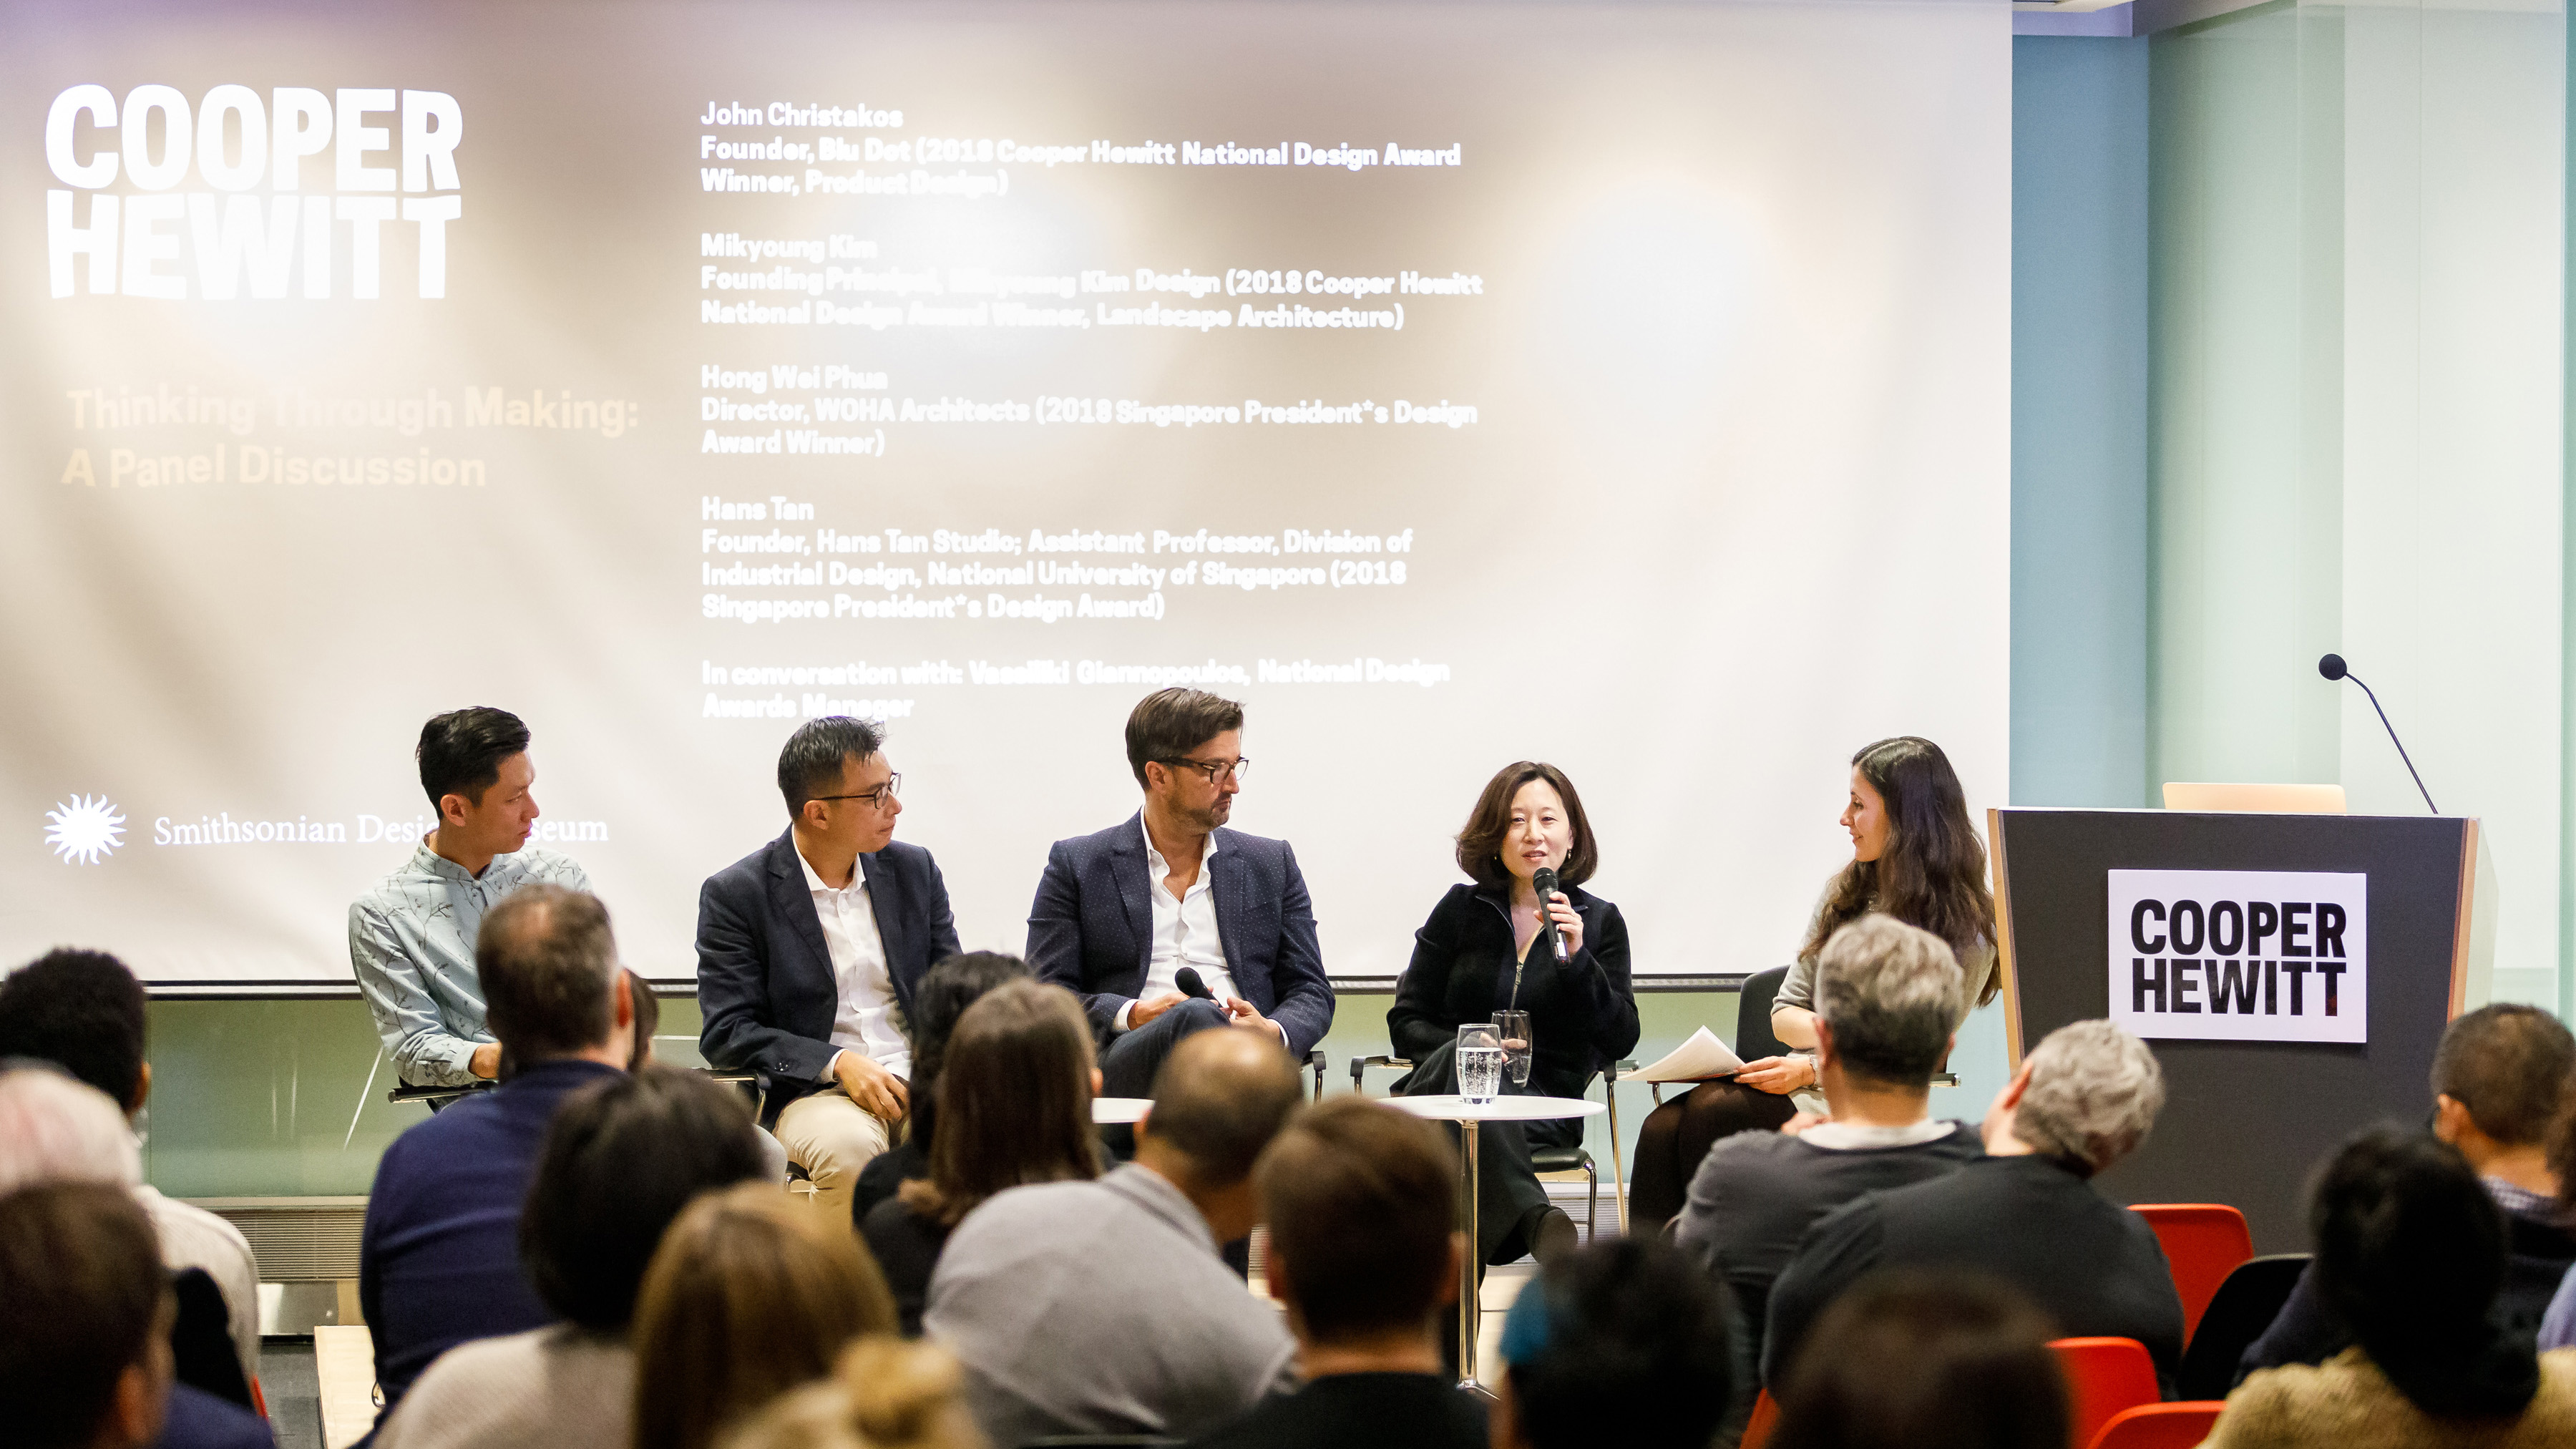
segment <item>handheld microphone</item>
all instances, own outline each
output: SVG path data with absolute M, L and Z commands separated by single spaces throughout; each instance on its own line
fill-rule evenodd
M 1542 867 L 1533 874 L 1533 886 L 1539 897 L 1540 909 L 1541 935 L 1550 947 L 1555 960 L 1561 963 L 1569 962 L 1571 958 L 1562 936 L 1549 913 L 1550 897 L 1560 889 L 1558 874 L 1554 869 Z
M 2330 681 L 2349 680 L 2363 689 L 2415 782 L 2431 813 L 2439 813 L 2387 716 L 2367 684 L 2349 671 L 2345 661 L 2339 654 L 2327 653 L 2319 659 L 2318 670 L 2321 676 Z
M 1199 972 L 1193 967 L 1183 966 L 1176 971 L 1174 985 L 1187 996 L 1205 1000 L 1214 1000 L 1213 996 Z

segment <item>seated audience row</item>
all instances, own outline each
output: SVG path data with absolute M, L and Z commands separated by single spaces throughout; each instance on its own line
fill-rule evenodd
M 2507 1449 L 2576 1443 L 2576 1349 L 2536 1353 L 2532 1338 L 2496 1311 L 2510 1275 L 2510 1229 L 2487 1184 L 2458 1148 L 2423 1132 L 2391 1126 L 2360 1132 L 2330 1160 L 2312 1188 L 2310 1218 L 2315 1250 L 2311 1283 L 2318 1306 L 2348 1343 L 2321 1365 L 2290 1364 L 2256 1370 L 2231 1394 L 2207 1444 L 2213 1449 L 2284 1445 L 2308 1449 L 2432 1449 L 2473 1445 Z
M 72 1078 L 104 1093 L 126 1120 L 143 1113 L 153 1082 L 146 1056 L 147 998 L 143 986 L 122 962 L 103 952 L 63 949 L 50 952 L 0 979 L 0 1060 L 25 1059 L 52 1063 Z M 165 1197 L 141 1181 L 139 1156 L 127 1131 L 121 1147 L 102 1147 L 85 1155 L 85 1168 L 66 1161 L 55 1175 L 114 1182 L 129 1188 L 154 1222 L 164 1263 L 175 1273 L 200 1269 L 223 1298 L 221 1322 L 237 1362 L 240 1386 L 204 1384 L 248 1404 L 247 1383 L 258 1375 L 257 1270 L 248 1244 L 238 1229 L 212 1212 Z M 7 1165 L 30 1160 L 12 1150 L 0 1155 L 0 1189 L 34 1177 Z
M 1022 979 L 1004 982 L 964 1010 L 944 1048 L 945 1063 L 936 1082 L 938 1127 L 927 1177 L 903 1182 L 896 1198 L 874 1205 L 861 1226 L 867 1245 L 886 1274 L 906 1335 L 918 1336 L 936 1264 L 953 1229 L 975 1209 L 1003 1190 L 1040 1183 L 1087 1182 L 1099 1176 L 1101 1146 L 1090 1108 L 1101 1077 L 1093 1062 L 1093 1037 L 1077 1000 L 1066 990 Z M 932 970 L 922 988 L 926 994 L 950 965 L 972 959 L 961 957 Z
M 0 1070 L 0 1306 L 0 1410 L 8 1442 L 50 1449 L 133 1442 L 179 1449 L 268 1449 L 274 1440 L 265 1420 L 250 1410 L 247 1384 L 224 1333 L 222 1303 L 210 1303 L 199 1335 L 190 1332 L 190 1288 L 218 1293 L 199 1268 L 169 1272 L 164 1234 L 132 1189 L 139 1161 L 135 1141 L 116 1104 L 96 1089 L 38 1063 Z M 204 1386 L 210 1368 L 221 1391 Z
M 2576 1244 L 2558 1199 L 2562 1181 L 2548 1161 L 2548 1141 L 2576 1064 L 2576 1038 L 2552 1016 L 2524 1004 L 2494 1004 L 2462 1015 L 2445 1030 L 2432 1064 L 2433 1136 L 2455 1148 L 2503 1215 L 2507 1228 L 2507 1271 L 2497 1293 L 2496 1312 L 2506 1328 L 2533 1334 L 2576 1256 Z M 2274 1322 L 2244 1353 L 2239 1373 L 2291 1364 L 2323 1364 L 2356 1340 L 2353 1329 L 2327 1308 L 2312 1262 Z

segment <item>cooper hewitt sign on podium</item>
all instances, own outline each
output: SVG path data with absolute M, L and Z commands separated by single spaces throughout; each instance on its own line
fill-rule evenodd
M 2108 870 L 2108 993 L 2111 1019 L 2142 1038 L 2345 1043 L 2368 1041 L 2368 876 L 2360 873 Z

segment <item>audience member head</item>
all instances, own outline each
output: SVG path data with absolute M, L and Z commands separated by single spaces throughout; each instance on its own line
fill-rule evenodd
M 978 951 L 951 956 L 933 965 L 915 988 L 908 1018 L 913 1049 L 913 1118 L 910 1130 L 926 1144 L 936 1138 L 936 1090 L 951 1036 L 962 1013 L 983 995 L 1006 982 L 1033 979 L 1033 974 L 1023 960 L 1007 953 Z
M 142 1182 L 139 1147 L 126 1118 L 104 1093 L 41 1062 L 0 1063 L 0 1193 L 44 1182 L 71 1181 L 130 1188 Z
M 0 1059 L 31 1058 L 53 1062 L 74 1077 L 106 1094 L 129 1116 L 141 1108 L 149 1086 L 149 1067 L 145 1060 L 147 1005 L 145 990 L 130 970 L 112 954 L 60 947 L 0 979 Z
M 9 1443 L 31 1449 L 138 1449 L 157 1440 L 174 1371 L 168 1332 L 174 1309 L 152 1223 L 126 1191 L 94 1183 L 48 1183 L 0 1195 L 0 1405 L 5 1405 Z
M 1576 1449 L 1601 1443 L 1606 1425 L 1618 1425 L 1617 1442 L 1632 1449 L 1705 1449 L 1730 1399 L 1731 1369 L 1728 1336 L 1719 1288 L 1659 1236 L 1599 1241 L 1559 1260 L 1524 1288 L 1506 1319 L 1500 1353 L 1508 1369 L 1495 1411 L 1494 1442 L 1498 1449 Z
M 966 1008 L 954 1027 L 938 1086 L 940 1129 L 930 1148 L 930 1177 L 903 1183 L 900 1198 L 916 1212 L 950 1227 L 995 1193 L 1025 1184 L 1095 1178 L 1098 1172 L 1098 1134 L 1090 1113 L 1095 1076 L 1092 1033 L 1078 1000 L 1062 987 L 1021 979 L 1003 983 Z
M 1899 1271 L 1867 1277 L 1824 1313 L 1782 1385 L 1776 1442 L 1805 1449 L 1871 1449 L 1898 1444 L 1913 1449 L 2062 1449 L 2071 1434 L 2069 1394 L 2050 1340 L 2057 1335 L 2048 1318 L 2019 1293 L 1983 1277 Z
M 816 1212 L 767 1183 L 753 1182 L 698 1197 L 666 1231 L 642 1282 L 633 1335 L 636 1352 L 635 1449 L 709 1449 L 723 1431 L 781 1394 L 829 1372 L 843 1346 L 860 1335 L 895 1332 L 897 1313 L 882 1275 L 846 1221 Z
M 2438 1044 L 2431 1073 L 2436 1135 L 2458 1148 L 2481 1173 L 2493 1158 L 2507 1151 L 2543 1148 L 2562 1108 L 2571 1071 L 2576 1073 L 2576 1037 L 2552 1015 L 2530 1005 L 2498 1003 L 2465 1014 L 2451 1022 Z
M 2159 1063 L 2143 1042 L 2108 1020 L 2074 1022 L 2049 1034 L 2029 1055 L 1990 1109 L 1984 1128 L 1987 1150 L 2000 1156 L 2027 1151 L 2050 1157 L 2089 1177 L 2119 1162 L 2145 1140 L 2162 1106 L 2165 1094 Z
M 879 1336 L 860 1339 L 846 1350 L 831 1377 L 792 1392 L 770 1405 L 723 1441 L 723 1449 L 986 1449 L 987 1443 L 964 1403 L 960 1368 L 946 1350 L 934 1344 Z
M 1562 853 L 1557 860 L 1560 887 L 1573 887 L 1591 878 L 1598 866 L 1598 844 L 1572 780 L 1556 765 L 1520 760 L 1505 766 L 1487 782 L 1456 840 L 1455 857 L 1459 867 L 1481 885 L 1496 890 L 1512 890 L 1515 876 L 1533 876 L 1536 866 L 1507 859 L 1523 842 L 1516 837 L 1522 826 L 1514 817 L 1537 821 L 1540 834 L 1562 830 Z M 1561 816 L 1561 825 L 1549 826 L 1546 813 L 1552 805 Z
M 1877 911 L 1931 931 L 1960 953 L 1994 939 L 1994 906 L 1985 884 L 1985 849 L 1967 809 L 1963 787 L 1941 748 L 1926 738 L 1903 736 L 1873 742 L 1853 756 L 1849 805 L 1842 819 L 1855 841 L 1854 860 L 1831 882 L 1801 955 L 1817 955 L 1836 930 L 1866 912 Z M 1978 1004 L 1993 1000 L 2000 976 L 1990 977 Z
M 625 1066 L 628 1071 L 638 1071 L 655 1060 L 653 1042 L 660 1020 L 658 998 L 650 985 L 635 973 L 628 971 L 623 974 L 632 1012 L 631 1046 Z
M 1136 1161 L 1167 1178 L 1197 1205 L 1220 1244 L 1246 1235 L 1259 1218 L 1250 1179 L 1253 1165 L 1299 1104 L 1301 1091 L 1295 1067 L 1275 1040 L 1239 1030 L 1209 1030 L 1187 1037 L 1170 1054 L 1156 1079 L 1151 1107 L 1140 1127 Z
M 440 849 L 469 856 L 513 853 L 524 845 L 538 813 L 532 794 L 535 773 L 528 755 L 530 734 L 525 724 L 509 712 L 487 707 L 472 707 L 438 715 L 424 725 L 415 751 L 422 786 L 438 818 Z
M 1964 977 L 1953 950 L 1937 936 L 1883 914 L 1868 914 L 1837 930 L 1825 945 L 1818 961 L 1815 995 L 1822 1060 L 1861 1084 L 1928 1095 L 1930 1079 L 1950 1051 L 1954 1024 L 1963 1016 Z
M 520 1068 L 552 1058 L 584 1055 L 622 1066 L 633 1054 L 633 1000 L 620 966 L 607 910 L 595 895 L 537 882 L 506 895 L 483 919 L 477 940 L 476 962 L 490 1027 Z
M 1434 1314 L 1456 1297 L 1462 1236 L 1455 1231 L 1456 1156 L 1440 1128 L 1417 1117 L 1361 1098 L 1343 1097 L 1298 1115 L 1261 1154 L 1254 1171 L 1254 1186 L 1269 1230 L 1265 1276 L 1285 1305 L 1291 1328 L 1308 1348 L 1370 1345 L 1401 1337 L 1433 1353 Z
M 520 1222 L 519 1253 L 530 1283 L 551 1309 L 576 1325 L 601 1333 L 623 1333 L 629 1325 L 641 1279 L 667 1226 L 698 1193 L 765 1176 L 767 1167 L 753 1123 L 740 1096 L 694 1072 L 656 1067 L 596 1084 L 568 1097 L 557 1110 L 544 1139 Z
M 2508 1235 L 2501 1213 L 2459 1150 L 2425 1133 L 2382 1125 L 2349 1138 L 2319 1173 L 2310 1192 L 2317 1286 L 2328 1310 L 2347 1326 L 2376 1366 L 2417 1407 L 2432 1416 L 2501 1415 L 2519 1412 L 2537 1389 L 2538 1369 L 2530 1338 L 2505 1334 L 2488 1316 L 2506 1272 Z

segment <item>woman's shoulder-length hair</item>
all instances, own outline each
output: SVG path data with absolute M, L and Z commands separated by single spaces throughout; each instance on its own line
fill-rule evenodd
M 1564 772 L 1551 764 L 1524 760 L 1502 767 L 1483 788 L 1467 822 L 1456 838 L 1456 858 L 1461 870 L 1485 887 L 1508 888 L 1511 876 L 1500 860 L 1500 848 L 1509 828 L 1512 801 L 1522 787 L 1536 780 L 1548 784 L 1562 800 L 1573 841 L 1559 876 L 1562 887 L 1575 887 L 1592 876 L 1598 865 L 1597 843 L 1576 790 Z

